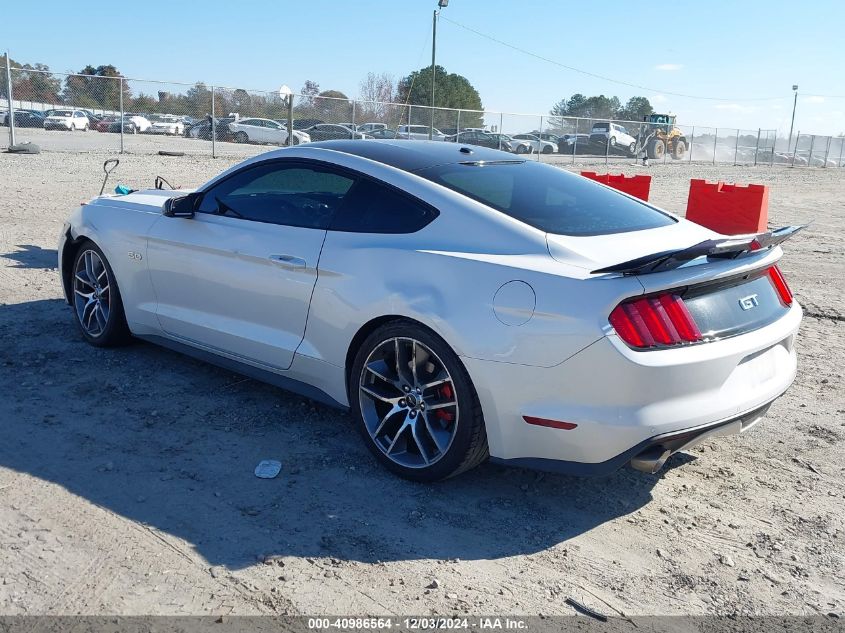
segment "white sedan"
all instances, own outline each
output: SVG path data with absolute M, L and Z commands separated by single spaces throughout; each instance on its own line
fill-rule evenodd
M 243 143 L 259 143 L 283 146 L 287 145 L 288 133 L 286 126 L 274 120 L 259 118 L 243 118 L 228 124 L 236 142 Z M 293 130 L 294 145 L 310 142 L 310 136 L 306 133 L 299 130 Z
M 99 348 L 119 344 L 134 336 L 170 347 L 350 411 L 365 442 L 380 463 L 403 477 L 426 482 L 456 475 L 487 460 L 577 474 L 605 474 L 627 464 L 654 473 L 671 454 L 712 436 L 748 430 L 792 383 L 796 372 L 796 337 L 802 314 L 777 265 L 783 241 L 798 229 L 729 238 L 570 172 L 501 151 L 456 143 L 345 139 L 265 152 L 234 166 L 193 191 L 147 190 L 97 197 L 73 211 L 61 234 L 58 258 L 63 289 L 82 338 Z
M 147 132 L 151 134 L 164 135 L 175 135 L 179 136 L 183 135 L 185 127 L 183 121 L 175 117 L 153 117 L 150 121 L 151 124 Z

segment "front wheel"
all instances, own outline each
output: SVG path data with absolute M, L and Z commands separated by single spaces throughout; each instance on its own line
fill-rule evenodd
M 111 268 L 103 252 L 92 242 L 86 240 L 80 248 L 74 260 L 72 284 L 73 293 L 72 300 L 76 322 L 84 338 L 89 344 L 99 347 L 109 347 L 127 342 L 130 336 L 122 304 L 122 300 Z
M 246 143 L 250 140 L 245 132 L 239 132 L 237 133 L 236 133 L 234 138 L 236 142 L 241 143 Z
M 429 482 L 445 479 L 475 467 L 488 457 L 488 447 L 482 411 L 470 378 L 457 355 L 440 337 L 419 324 L 404 320 L 389 323 L 379 328 L 368 337 L 357 352 L 350 376 L 349 389 L 352 410 L 357 418 L 357 425 L 369 449 L 382 464 L 394 473 L 414 481 Z
M 516 153 L 519 154 L 525 154 L 529 153 L 530 150 L 528 146 L 522 145 L 518 145 L 516 149 Z

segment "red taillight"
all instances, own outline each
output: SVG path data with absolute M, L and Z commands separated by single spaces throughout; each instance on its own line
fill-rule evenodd
M 666 293 L 661 295 L 627 301 L 620 304 L 610 314 L 609 321 L 621 338 L 632 347 L 642 348 L 682 344 L 701 340 L 702 334 L 679 294 Z
M 786 307 L 790 307 L 793 301 L 793 295 L 782 273 L 776 264 L 768 269 L 768 275 L 773 285 L 777 291 L 781 301 Z

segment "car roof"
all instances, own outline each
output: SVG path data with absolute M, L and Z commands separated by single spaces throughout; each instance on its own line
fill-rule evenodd
M 382 139 L 364 139 L 360 140 L 339 140 L 310 143 L 308 147 L 323 148 L 358 156 L 410 172 L 438 165 L 465 162 L 514 160 L 514 155 L 507 152 L 474 145 L 440 141 L 417 141 Z

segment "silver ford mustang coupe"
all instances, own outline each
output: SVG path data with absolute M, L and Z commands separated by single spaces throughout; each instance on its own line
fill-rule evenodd
M 148 190 L 97 197 L 73 211 L 60 236 L 59 261 L 64 292 L 83 337 L 94 346 L 112 346 L 137 336 L 350 411 L 369 449 L 389 470 L 413 480 L 432 481 L 456 475 L 487 460 L 574 474 L 604 474 L 627 464 L 655 473 L 673 453 L 713 435 L 742 432 L 758 421 L 795 378 L 795 340 L 802 314 L 776 264 L 783 253 L 779 244 L 801 227 L 790 227 L 756 235 L 726 237 L 564 170 L 491 149 L 440 142 L 349 140 L 321 142 L 263 153 L 232 168 L 195 190 Z

